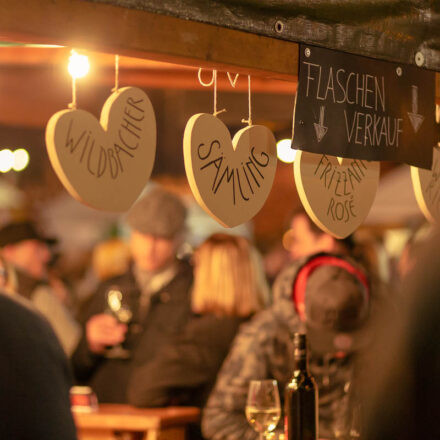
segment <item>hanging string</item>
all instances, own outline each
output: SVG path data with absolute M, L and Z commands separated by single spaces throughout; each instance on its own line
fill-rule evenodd
M 77 108 L 76 89 L 76 78 L 74 77 L 72 77 L 72 102 L 68 104 L 68 108 L 72 109 L 76 109 Z
M 246 123 L 250 126 L 252 126 L 252 117 L 251 98 L 251 78 L 249 74 L 248 76 L 248 116 L 249 114 L 248 119 L 242 119 L 241 123 Z
M 217 112 L 217 70 L 214 70 L 214 110 L 213 115 L 216 116 L 221 113 L 226 112 L 226 109 L 218 110 Z
M 71 73 L 72 79 L 72 102 L 68 104 L 68 108 L 72 109 L 76 109 L 77 108 L 76 89 L 76 78 L 74 74 L 69 69 L 69 73 Z M 70 63 L 72 58 L 76 53 L 77 52 L 73 48 L 70 52 L 69 65 L 70 68 Z
M 292 141 L 294 137 L 294 131 L 295 119 L 296 107 L 297 97 L 297 93 L 295 93 L 293 109 L 292 116 L 292 130 L 291 137 Z
M 119 56 L 117 53 L 115 56 L 115 85 L 113 89 L 110 91 L 114 92 L 117 92 L 119 87 Z
M 204 83 L 201 77 L 202 68 L 199 68 L 198 74 L 198 78 L 201 85 L 205 87 L 209 87 L 214 84 L 214 108 L 213 115 L 216 116 L 221 113 L 226 112 L 226 109 L 224 109 L 217 111 L 217 70 L 213 70 L 212 73 L 212 78 L 210 82 L 208 83 Z
M 296 106 L 297 98 L 297 93 L 295 93 L 294 97 L 294 101 L 292 115 L 292 123 L 291 138 L 292 140 L 290 148 L 293 150 L 300 150 L 304 148 L 306 144 L 296 145 L 297 146 L 293 147 L 294 132 L 295 122 Z M 300 120 L 297 122 L 301 125 L 303 125 L 303 121 L 301 120 Z

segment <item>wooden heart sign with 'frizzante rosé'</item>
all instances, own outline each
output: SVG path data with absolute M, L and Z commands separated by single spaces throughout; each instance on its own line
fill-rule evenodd
M 186 172 L 191 189 L 198 203 L 215 219 L 225 227 L 233 227 L 248 221 L 261 209 L 271 190 L 276 170 L 276 143 L 273 134 L 266 126 L 252 125 L 238 131 L 232 140 L 229 131 L 222 121 L 213 115 L 203 113 L 194 115 L 187 122 L 184 134 L 184 159 Z
M 153 107 L 148 97 L 142 90 L 132 87 L 125 87 L 114 92 L 104 104 L 99 121 L 91 114 L 83 110 L 63 110 L 53 115 L 47 124 L 46 133 L 46 144 L 50 160 L 57 175 L 70 194 L 79 201 L 91 207 L 102 210 L 119 212 L 126 211 L 138 197 L 149 179 L 153 166 L 156 147 L 156 123 Z
M 294 175 L 297 188 L 302 204 L 310 217 L 320 229 L 338 238 L 346 237 L 355 231 L 367 216 L 375 197 L 379 181 L 380 166 L 378 162 L 370 162 L 358 159 L 340 159 L 334 156 L 298 151 L 294 163 Z

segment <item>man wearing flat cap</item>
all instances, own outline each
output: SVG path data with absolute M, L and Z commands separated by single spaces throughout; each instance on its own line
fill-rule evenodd
M 56 240 L 42 236 L 31 222 L 27 221 L 11 222 L 0 229 L 0 245 L 3 262 L 3 284 L 7 285 L 6 291 L 19 294 L 31 301 L 33 305 L 50 323 L 66 354 L 70 355 L 75 348 L 80 336 L 80 329 L 78 324 L 54 291 L 48 279 L 48 266 L 51 255 L 50 246 L 55 244 Z
M 131 230 L 129 243 L 132 259 L 132 264 L 128 273 L 105 282 L 99 286 L 82 318 L 84 325 L 84 334 L 72 358 L 74 372 L 79 383 L 86 384 L 93 388 L 100 402 L 115 403 L 127 403 L 127 384 L 133 371 L 153 358 L 160 347 L 182 329 L 190 314 L 189 291 L 192 280 L 192 271 L 188 263 L 177 259 L 176 252 L 183 239 L 186 213 L 185 207 L 178 197 L 159 187 L 155 187 L 133 205 L 126 217 L 126 221 Z M 117 313 L 123 309 L 124 314 Z
M 363 356 L 373 337 L 373 323 L 383 302 L 380 294 L 357 264 L 348 258 L 326 253 L 320 253 L 290 264 L 278 275 L 273 288 L 273 303 L 270 308 L 259 313 L 249 322 L 243 325 L 217 378 L 217 382 L 203 412 L 202 429 L 204 438 L 219 440 L 233 439 L 256 440 L 258 436 L 245 419 L 246 399 L 250 380 L 277 379 L 281 395 L 292 376 L 294 368 L 293 346 L 292 342 L 294 333 L 306 333 L 308 342 L 309 354 L 309 369 L 317 383 L 319 395 L 319 438 L 349 438 L 349 430 L 359 430 L 352 409 L 359 388 L 356 382 L 358 366 L 363 365 Z M 283 429 L 281 420 L 277 429 Z

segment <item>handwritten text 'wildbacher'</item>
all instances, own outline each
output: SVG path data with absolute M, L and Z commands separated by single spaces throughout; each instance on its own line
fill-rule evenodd
M 73 126 L 74 118 L 70 119 L 66 134 L 65 146 L 71 155 L 75 157 L 86 169 L 88 173 L 98 178 L 106 175 L 115 180 L 124 171 L 123 162 L 123 158 L 129 160 L 134 159 L 135 153 L 139 146 L 139 140 L 142 135 L 142 126 L 141 121 L 143 121 L 145 110 L 143 106 L 144 100 L 140 99 L 136 100 L 131 97 L 128 97 L 124 108 L 123 117 L 118 129 L 117 139 L 109 139 L 109 145 L 101 145 L 95 138 L 93 133 L 89 130 L 85 130 L 81 127 Z

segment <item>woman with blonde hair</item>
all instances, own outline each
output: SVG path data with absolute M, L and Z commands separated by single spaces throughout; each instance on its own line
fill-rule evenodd
M 194 257 L 194 281 L 192 293 L 192 306 L 193 316 L 187 324 L 182 334 L 176 336 L 171 343 L 163 347 L 155 358 L 135 370 L 128 389 L 128 399 L 131 404 L 142 407 L 165 406 L 170 404 L 203 406 L 215 381 L 217 373 L 241 324 L 268 304 L 268 289 L 262 273 L 262 266 L 256 251 L 247 240 L 241 237 L 224 234 L 215 234 L 208 238 L 196 251 Z

